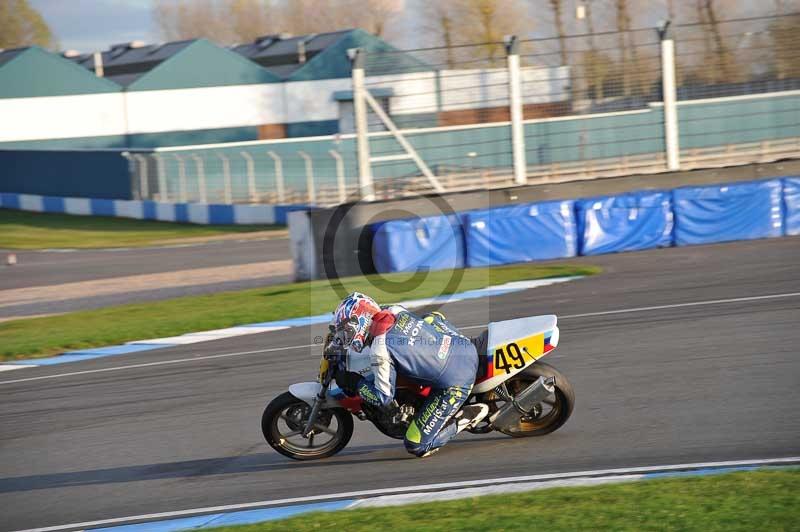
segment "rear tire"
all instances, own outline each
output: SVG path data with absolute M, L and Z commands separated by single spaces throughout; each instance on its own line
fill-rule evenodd
M 329 457 L 341 451 L 349 442 L 353 433 L 353 424 L 352 415 L 347 410 L 340 408 L 332 408 L 320 410 L 319 418 L 328 419 L 327 429 L 330 427 L 330 423 L 335 417 L 336 423 L 336 430 L 331 440 L 316 448 L 312 447 L 302 448 L 290 442 L 285 434 L 280 432 L 279 421 L 287 421 L 284 413 L 293 408 L 306 412 L 303 421 L 307 420 L 310 406 L 287 391 L 269 403 L 262 414 L 261 426 L 264 437 L 268 444 L 279 453 L 296 460 L 311 460 Z
M 552 407 L 551 411 L 538 418 L 534 418 L 529 421 L 520 420 L 519 426 L 512 429 L 496 429 L 505 434 L 516 437 L 542 436 L 550 433 L 561 427 L 569 418 L 574 410 L 575 400 L 574 390 L 566 377 L 551 365 L 541 362 L 537 362 L 522 371 L 507 382 L 509 389 L 516 394 L 524 387 L 542 377 L 555 377 L 555 389 Z

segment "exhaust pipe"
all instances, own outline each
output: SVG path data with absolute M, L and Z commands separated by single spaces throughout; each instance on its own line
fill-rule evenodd
M 520 416 L 526 415 L 539 403 L 555 391 L 555 377 L 540 377 L 535 382 L 509 401 L 499 410 L 489 418 L 489 422 L 496 427 L 503 427 L 516 425 L 519 421 Z

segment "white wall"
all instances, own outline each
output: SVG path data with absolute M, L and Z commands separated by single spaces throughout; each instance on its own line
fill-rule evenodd
M 546 103 L 565 100 L 570 97 L 569 84 L 569 67 L 563 65 L 562 67 L 546 68 L 524 67 L 520 69 L 521 85 L 521 91 L 523 103 Z
M 70 96 L 0 99 L 0 142 L 8 142 L 43 139 L 57 139 L 194 130 L 331 120 L 339 120 L 339 103 L 333 99 L 333 92 L 352 90 L 351 79 L 339 79 L 267 84 Z M 390 102 L 392 114 L 413 114 L 508 105 L 507 73 L 501 69 L 442 71 L 438 77 L 442 108 L 438 108 L 436 74 L 427 72 L 367 77 L 366 82 L 368 89 L 389 88 L 394 92 Z M 524 103 L 531 103 L 561 100 L 566 96 L 568 69 L 525 67 L 522 71 Z
M 0 142 L 28 141 L 41 139 L 90 137 L 125 134 L 123 98 L 121 93 L 45 97 L 0 99 Z
M 128 107 L 128 126 L 130 134 L 208 129 L 283 123 L 287 122 L 284 106 L 284 92 L 281 84 L 263 84 L 174 90 L 136 91 L 127 93 Z
M 507 106 L 509 102 L 508 76 L 505 68 L 490 69 L 458 70 L 442 70 L 439 74 L 438 87 L 441 99 L 441 109 L 438 108 L 437 95 L 437 81 L 435 73 L 411 73 L 368 77 L 365 81 L 368 89 L 383 88 L 391 88 L 394 94 L 391 98 L 391 114 L 412 114 Z M 521 72 L 523 103 L 542 103 L 563 100 L 569 96 L 567 89 L 569 85 L 568 67 L 549 68 L 535 67 L 522 67 Z
M 394 95 L 390 99 L 390 110 L 392 114 L 407 114 L 432 113 L 437 111 L 436 77 L 435 73 L 417 72 L 413 73 L 391 75 L 373 76 L 365 78 L 365 84 L 368 90 L 379 89 L 392 89 Z
M 349 78 L 337 79 L 292 82 L 284 83 L 285 112 L 286 118 L 285 122 L 292 123 L 311 121 L 338 120 L 339 116 L 338 102 L 334 100 L 333 93 L 337 91 L 347 91 L 352 89 L 352 84 Z

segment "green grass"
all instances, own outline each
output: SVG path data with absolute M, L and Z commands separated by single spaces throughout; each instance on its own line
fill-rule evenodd
M 0 248 L 13 249 L 84 248 L 129 247 L 157 244 L 161 242 L 187 238 L 217 236 L 232 233 L 242 233 L 283 228 L 277 226 L 195 225 L 119 218 L 24 212 L 15 210 L 0 209 Z
M 0 323 L 0 360 L 49 355 L 69 350 L 117 344 L 122 342 L 175 335 L 251 323 L 322 314 L 333 310 L 344 295 L 355 290 L 367 293 L 383 304 L 468 290 L 511 281 L 573 275 L 590 275 L 599 271 L 597 267 L 565 265 L 517 265 L 506 267 L 431 272 L 426 275 L 396 274 L 381 276 L 343 278 L 338 292 L 327 280 L 271 286 L 262 288 L 133 304 L 47 317 L 16 320 Z M 488 320 L 488 299 L 476 300 L 475 305 L 487 305 Z
M 590 530 L 639 531 L 779 531 L 800 530 L 800 470 L 744 472 L 698 477 L 665 479 L 591 487 L 562 488 L 406 506 L 308 514 L 289 519 L 253 525 L 214 528 L 214 532 L 262 532 L 285 531 L 302 532 L 390 530 L 394 532 L 413 531 L 545 531 L 549 532 Z

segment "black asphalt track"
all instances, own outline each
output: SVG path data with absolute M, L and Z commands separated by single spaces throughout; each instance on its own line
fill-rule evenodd
M 460 436 L 439 453 L 423 460 L 409 458 L 399 442 L 386 438 L 366 423 L 356 422 L 356 434 L 347 449 L 336 457 L 318 462 L 295 463 L 273 452 L 262 440 L 258 421 L 265 403 L 295 382 L 315 379 L 319 349 L 309 346 L 322 329 L 307 327 L 83 362 L 0 373 L 0 495 L 3 505 L 0 529 L 10 530 L 201 507 L 429 483 L 606 468 L 800 455 L 800 238 L 787 238 L 574 259 L 606 268 L 602 275 L 499 297 L 449 304 L 443 309 L 452 321 L 474 334 L 489 321 L 546 313 L 560 314 L 561 344 L 546 360 L 570 377 L 578 400 L 574 416 L 560 431 L 538 439 L 513 439 L 499 434 Z

